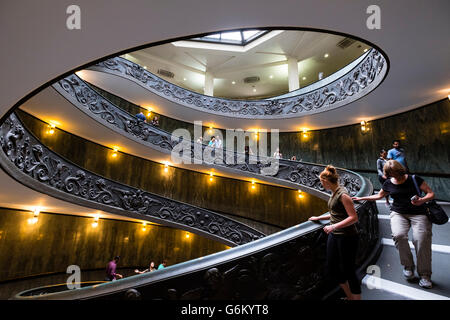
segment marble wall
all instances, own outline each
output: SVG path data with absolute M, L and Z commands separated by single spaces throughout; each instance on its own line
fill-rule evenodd
M 142 225 L 137 223 L 104 219 L 100 219 L 97 228 L 92 227 L 92 218 L 64 215 L 40 213 L 37 224 L 29 224 L 27 220 L 33 216 L 31 212 L 0 208 L 0 282 L 29 276 L 60 272 L 65 273 L 68 266 L 74 264 L 80 266 L 81 270 L 105 268 L 108 262 L 116 255 L 122 256 L 118 267 L 147 267 L 151 260 L 158 264 L 165 258 L 170 266 L 230 248 L 218 242 L 193 234 L 186 238 L 186 232 L 167 227 L 154 225 L 147 225 L 146 231 L 142 231 Z
M 450 102 L 447 98 L 423 107 L 407 112 L 369 122 L 369 132 L 363 133 L 360 124 L 315 131 L 311 131 L 308 137 L 304 138 L 301 133 L 280 133 L 280 149 L 284 157 L 295 155 L 300 159 L 310 162 L 329 164 L 350 169 L 361 173 L 370 178 L 375 187 L 379 189 L 379 184 L 376 174 L 376 162 L 381 148 L 390 149 L 394 139 L 399 139 L 406 152 L 406 158 L 411 172 L 423 176 L 433 189 L 438 199 L 450 200 Z

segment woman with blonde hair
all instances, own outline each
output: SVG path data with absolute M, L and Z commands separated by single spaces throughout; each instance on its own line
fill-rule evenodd
M 419 285 L 424 288 L 432 288 L 431 276 L 432 270 L 431 265 L 432 225 L 426 214 L 426 209 L 423 204 L 433 199 L 434 195 L 433 191 L 421 177 L 408 175 L 407 170 L 401 163 L 395 160 L 388 160 L 383 168 L 384 175 L 388 178 L 377 195 L 365 197 L 355 197 L 352 199 L 356 201 L 363 200 L 378 200 L 389 195 L 394 199 L 393 203 L 391 207 L 390 220 L 393 240 L 400 256 L 400 261 L 404 268 L 403 273 L 404 277 L 408 280 L 412 280 L 414 277 L 415 266 L 408 240 L 408 234 L 411 227 L 413 231 L 413 243 L 415 248 L 417 260 L 417 271 L 420 277 Z M 414 179 L 421 191 L 425 192 L 425 197 L 419 197 L 415 186 Z
M 359 220 L 352 200 L 347 191 L 343 186 L 339 185 L 339 176 L 335 167 L 329 165 L 320 173 L 320 180 L 323 186 L 327 190 L 331 190 L 332 194 L 328 202 L 329 214 L 321 217 L 311 217 L 309 221 L 326 220 L 330 220 L 330 225 L 325 226 L 323 230 L 328 234 L 327 247 L 327 266 L 328 272 L 332 278 L 338 283 L 345 293 L 348 300 L 361 300 L 361 291 L 360 282 L 356 275 L 356 268 L 355 263 L 359 238 L 358 231 L 355 224 Z

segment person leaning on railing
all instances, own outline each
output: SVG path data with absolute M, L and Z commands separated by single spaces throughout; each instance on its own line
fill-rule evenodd
M 360 282 L 356 275 L 356 265 L 355 263 L 359 239 L 358 231 L 355 224 L 358 220 L 357 213 L 352 200 L 345 187 L 339 185 L 339 176 L 336 170 L 333 166 L 329 165 L 320 174 L 320 180 L 323 186 L 327 190 L 331 190 L 332 194 L 328 202 L 329 214 L 321 217 L 312 216 L 309 221 L 330 220 L 330 225 L 325 226 L 323 230 L 328 234 L 327 247 L 327 270 L 332 279 L 339 283 L 345 293 L 348 300 L 361 300 L 361 289 Z
M 434 195 L 433 191 L 421 177 L 415 176 L 416 181 L 421 191 L 425 192 L 425 196 L 421 198 L 418 196 L 412 176 L 407 174 L 407 169 L 399 162 L 395 160 L 388 160 L 383 168 L 384 174 L 387 178 L 378 194 L 365 197 L 353 197 L 352 199 L 356 201 L 365 200 L 378 200 L 389 195 L 394 199 L 393 203 L 391 207 L 390 220 L 393 238 L 395 245 L 398 250 L 401 263 L 404 267 L 403 274 L 406 279 L 410 280 L 414 279 L 414 272 L 415 266 L 408 240 L 408 233 L 412 226 L 414 243 L 417 259 L 417 271 L 420 277 L 419 285 L 424 288 L 432 288 L 431 276 L 432 270 L 431 263 L 432 247 L 432 224 L 426 215 L 426 209 L 423 204 L 433 199 Z

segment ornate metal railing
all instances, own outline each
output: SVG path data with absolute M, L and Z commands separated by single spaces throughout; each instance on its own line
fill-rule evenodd
M 324 86 L 296 96 L 266 100 L 254 100 L 250 101 L 225 99 L 208 96 L 193 92 L 166 81 L 158 77 L 137 64 L 120 57 L 116 57 L 106 60 L 88 68 L 90 70 L 100 71 L 120 76 L 135 82 L 150 91 L 172 102 L 201 111 L 230 117 L 260 119 L 275 119 L 297 117 L 331 110 L 348 104 L 364 96 L 377 87 L 383 80 L 387 72 L 388 66 L 386 59 L 378 50 L 372 48 L 363 60 L 347 73 L 339 78 Z
M 50 150 L 41 143 L 29 132 L 25 128 L 13 112 L 9 117 L 0 127 L 0 145 L 2 149 L 0 153 L 0 165 L 12 176 L 23 184 L 48 195 L 84 206 L 171 226 L 204 235 L 232 246 L 240 245 L 261 238 L 264 234 L 238 222 L 211 211 L 180 202 L 172 200 L 110 180 L 88 171 L 64 159 Z
M 89 207 L 171 225 L 209 236 L 233 245 L 243 244 L 235 248 L 166 268 L 157 272 L 134 276 L 116 281 L 84 288 L 57 292 L 44 294 L 40 291 L 32 289 L 17 295 L 15 299 L 126 299 L 138 295 L 144 299 L 319 299 L 335 287 L 327 279 L 325 271 L 326 237 L 322 230 L 323 225 L 309 221 L 266 237 L 248 227 L 205 210 L 170 200 L 114 182 L 79 168 L 51 152 L 26 131 L 15 115 L 11 115 L 0 127 L 0 163 L 7 172 L 25 185 L 58 198 Z M 176 141 L 171 141 L 169 133 L 150 126 L 121 110 L 99 95 L 74 75 L 53 86 L 76 105 L 117 131 L 166 152 L 171 152 Z M 358 227 L 360 234 L 357 264 L 363 271 L 379 241 L 376 206 L 371 201 L 356 205 L 359 218 Z M 275 178 L 310 187 L 324 194 L 318 176 L 324 166 L 279 159 L 279 166 Z M 372 195 L 373 187 L 360 176 L 350 171 L 340 170 L 341 181 L 354 196 Z M 259 163 L 251 164 L 248 156 L 245 164 L 231 165 L 235 170 L 259 174 L 267 159 L 255 158 Z M 233 152 L 232 157 L 245 156 Z M 191 152 L 195 145 L 190 140 Z
M 324 198 L 328 197 L 319 180 L 319 175 L 325 166 L 316 164 L 267 157 L 251 156 L 221 149 L 214 150 L 221 154 L 210 162 L 201 158 L 208 146 L 180 139 L 172 140 L 171 134 L 165 131 L 144 122 L 115 105 L 99 94 L 81 79 L 73 74 L 56 83 L 52 86 L 72 104 L 92 118 L 121 134 L 164 153 L 169 154 L 174 151 L 174 147 L 182 141 L 187 144 L 188 154 L 178 153 L 179 157 L 186 159 L 191 163 L 198 163 L 228 171 L 249 174 L 270 182 L 287 183 L 292 187 L 301 187 L 317 196 Z M 351 195 L 355 195 L 365 184 L 363 177 L 356 173 L 342 169 L 337 169 L 340 176 L 340 183 L 346 187 Z M 272 167 L 277 169 L 270 172 Z

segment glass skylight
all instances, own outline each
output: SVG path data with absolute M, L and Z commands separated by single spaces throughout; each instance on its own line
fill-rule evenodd
M 249 43 L 270 31 L 262 30 L 241 30 L 239 31 L 234 31 L 224 32 L 213 34 L 208 35 L 203 37 L 195 38 L 191 39 L 198 41 L 218 43 L 239 45 L 243 46 Z

